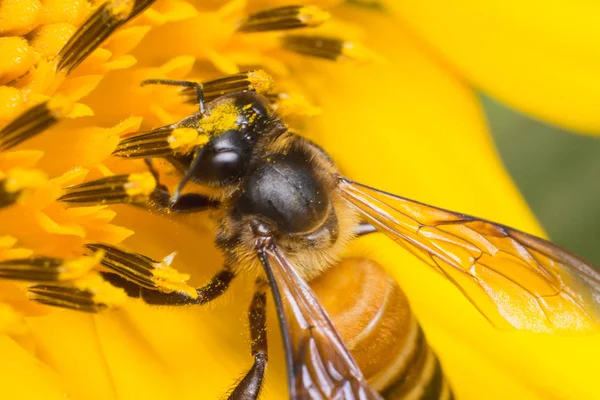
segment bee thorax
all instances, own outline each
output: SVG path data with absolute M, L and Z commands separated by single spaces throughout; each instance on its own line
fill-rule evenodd
M 249 173 L 243 184 L 240 197 L 237 202 L 237 208 L 243 215 L 251 215 L 272 223 L 281 233 L 292 234 L 301 234 L 311 232 L 323 224 L 328 215 L 329 209 L 329 196 L 325 187 L 315 176 L 312 167 L 305 159 L 309 156 L 301 151 L 294 151 L 284 155 L 274 155 Z

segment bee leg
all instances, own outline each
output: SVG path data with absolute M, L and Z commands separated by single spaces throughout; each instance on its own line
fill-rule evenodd
M 154 167 L 152 163 L 152 159 L 148 157 L 144 158 L 144 160 L 145 165 L 146 164 L 149 171 L 155 179 L 157 187 L 166 188 L 166 186 L 161 184 L 160 181 L 160 175 L 158 171 Z
M 169 211 L 172 212 L 186 213 L 201 212 L 212 208 L 216 208 L 220 206 L 220 202 L 211 199 L 201 194 L 191 193 L 182 195 L 174 201 L 172 196 L 166 186 L 160 183 L 160 176 L 158 171 L 154 168 L 151 158 L 143 158 L 156 183 L 156 189 L 150 194 L 148 202 L 152 208 L 159 212 Z
M 195 289 L 198 296 L 193 296 L 182 291 L 175 291 L 168 293 L 143 287 L 114 273 L 106 272 L 102 272 L 103 278 L 111 284 L 124 290 L 129 297 L 138 298 L 151 305 L 177 306 L 186 305 L 203 305 L 215 299 L 226 292 L 235 275 L 230 269 L 224 268 L 212 277 L 207 285 Z
M 230 400 L 253 400 L 257 399 L 262 388 L 263 379 L 268 357 L 267 352 L 266 310 L 266 294 L 264 290 L 264 282 L 259 282 L 260 287 L 255 293 L 249 308 L 248 312 L 251 340 L 251 352 L 254 358 L 253 366 L 232 391 L 228 398 Z
M 377 232 L 377 230 L 374 226 L 369 223 L 363 220 L 360 224 L 354 227 L 354 233 L 356 237 L 358 237 L 366 235 L 372 233 Z
M 196 93 L 196 100 L 199 106 L 199 111 L 201 115 L 205 115 L 205 107 L 204 94 L 203 89 L 201 84 L 197 82 L 181 80 L 155 79 L 149 79 L 141 82 L 140 86 L 144 86 L 150 84 L 158 84 L 163 85 L 178 86 L 186 88 L 193 88 Z

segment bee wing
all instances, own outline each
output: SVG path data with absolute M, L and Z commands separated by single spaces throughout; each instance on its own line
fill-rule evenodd
M 339 185 L 342 196 L 366 218 L 372 225 L 435 269 L 452 282 L 493 325 L 501 329 L 513 328 L 531 331 L 565 333 L 598 331 L 600 320 L 600 273 L 589 263 L 550 242 L 506 226 L 434 207 L 397 196 L 342 178 Z
M 292 400 L 309 399 L 362 399 L 382 399 L 376 392 L 370 388 L 351 354 L 335 329 L 326 313 L 310 288 L 298 274 L 293 266 L 276 246 L 270 244 L 258 248 L 257 254 L 267 274 L 274 298 L 285 348 L 290 396 Z

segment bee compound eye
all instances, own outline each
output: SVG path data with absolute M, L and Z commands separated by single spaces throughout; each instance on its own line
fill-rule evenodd
M 233 176 L 237 176 L 244 166 L 244 157 L 235 151 L 225 151 L 214 154 L 211 158 L 211 168 L 215 173 L 216 177 L 220 180 L 225 180 Z

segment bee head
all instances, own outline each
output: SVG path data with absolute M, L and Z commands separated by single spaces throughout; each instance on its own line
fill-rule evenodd
M 222 96 L 207 104 L 205 115 L 197 121 L 196 128 L 209 138 L 206 143 L 196 148 L 188 156 L 189 166 L 178 188 L 178 193 L 189 180 L 200 184 L 215 187 L 221 187 L 232 184 L 244 174 L 251 159 L 256 142 L 265 131 L 269 121 L 269 109 L 265 99 L 252 92 L 247 91 L 233 93 Z

